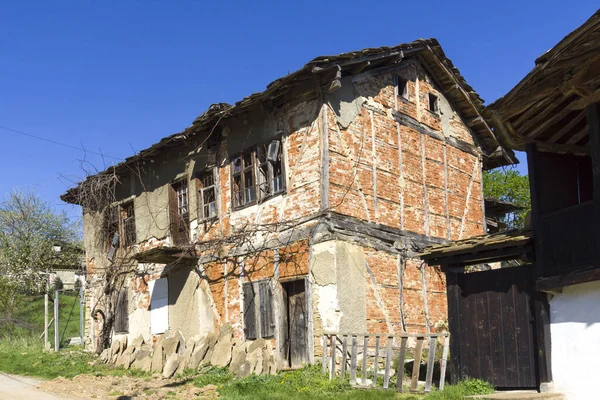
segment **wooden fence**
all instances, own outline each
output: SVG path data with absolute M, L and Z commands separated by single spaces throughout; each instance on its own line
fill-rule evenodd
M 434 370 L 434 364 L 439 360 L 440 368 L 439 389 L 442 390 L 444 386 L 449 346 L 449 333 L 439 334 L 403 334 L 399 335 L 381 334 L 326 334 L 322 336 L 321 342 L 323 351 L 322 360 L 322 373 L 329 371 L 329 376 L 331 380 L 339 375 L 344 380 L 348 371 L 350 384 L 354 386 L 365 388 L 369 387 L 376 388 L 378 384 L 378 375 L 383 372 L 383 389 L 389 389 L 394 357 L 397 357 L 396 388 L 398 392 L 403 392 L 404 367 L 407 351 L 414 351 L 414 360 L 410 383 L 410 392 L 416 392 L 420 391 L 418 387 L 421 364 L 424 349 L 428 349 L 424 391 L 428 393 L 432 389 Z M 443 341 L 442 355 L 436 360 L 436 352 L 438 341 Z M 359 351 L 362 352 L 359 371 Z M 384 364 L 380 370 L 380 362 Z M 368 383 L 369 376 L 373 379 Z M 407 348 L 410 340 L 411 347 Z

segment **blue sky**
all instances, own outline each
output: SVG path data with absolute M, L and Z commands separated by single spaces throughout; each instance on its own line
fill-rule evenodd
M 233 103 L 254 92 L 262 91 L 269 82 L 297 69 L 316 56 L 407 42 L 423 37 L 437 37 L 448 55 L 473 87 L 489 103 L 508 91 L 533 67 L 535 59 L 596 12 L 598 1 L 582 0 L 567 2 L 554 0 L 516 1 L 379 1 L 259 2 L 223 1 L 219 2 L 131 0 L 119 1 L 5 1 L 0 8 L 0 126 L 28 133 L 117 158 L 124 158 L 187 126 L 213 102 Z M 18 187 L 32 188 L 58 210 L 65 209 L 72 216 L 79 215 L 79 209 L 63 204 L 58 197 L 71 185 L 67 179 L 77 180 L 85 175 L 80 167 L 103 169 L 115 160 L 67 148 L 0 129 L 0 196 Z

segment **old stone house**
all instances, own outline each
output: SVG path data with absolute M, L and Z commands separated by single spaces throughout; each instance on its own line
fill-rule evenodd
M 102 309 L 107 304 L 101 289 L 105 274 L 126 271 L 117 295 L 114 334 L 150 339 L 169 330 L 180 330 L 185 337 L 204 333 L 230 322 L 237 338 L 271 338 L 280 368 L 312 362 L 321 332 L 372 333 L 435 331 L 447 327 L 447 312 L 444 275 L 432 268 L 425 268 L 415 256 L 426 245 L 485 233 L 482 169 L 515 163 L 514 155 L 501 147 L 481 114 L 482 101 L 447 58 L 436 39 L 317 58 L 295 72 L 271 83 L 264 92 L 254 94 L 233 105 L 214 104 L 187 128 L 70 189 L 62 199 L 83 205 L 86 250 L 89 276 L 88 308 Z M 90 317 L 85 331 L 90 345 L 98 331 Z M 114 196 L 101 196 L 109 185 Z

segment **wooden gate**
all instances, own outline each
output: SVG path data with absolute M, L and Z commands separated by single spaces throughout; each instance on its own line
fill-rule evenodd
M 447 273 L 447 288 L 450 332 L 454 340 L 451 341 L 450 357 L 452 382 L 471 377 L 486 380 L 498 388 L 515 389 L 535 388 L 538 386 L 536 369 L 535 346 L 535 325 L 532 315 L 533 288 L 530 267 L 520 266 L 465 274 Z

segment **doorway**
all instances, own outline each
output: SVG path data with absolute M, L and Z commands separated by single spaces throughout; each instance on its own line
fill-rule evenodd
M 283 334 L 282 347 L 283 352 L 286 356 L 287 364 L 287 368 L 299 368 L 308 363 L 308 314 L 305 279 L 301 279 L 282 283 L 283 311 L 284 317 L 282 333 Z

